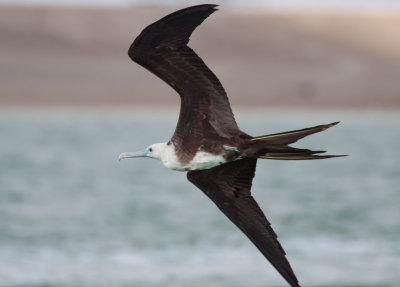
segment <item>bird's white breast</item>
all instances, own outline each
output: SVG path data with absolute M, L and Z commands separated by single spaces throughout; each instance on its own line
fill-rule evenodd
M 208 169 L 222 164 L 226 162 L 226 159 L 221 155 L 216 155 L 209 153 L 201 151 L 198 151 L 195 156 L 190 162 L 187 166 L 187 170 L 197 170 Z
M 160 159 L 166 167 L 171 169 L 180 171 L 199 170 L 207 169 L 226 163 L 226 159 L 221 155 L 216 155 L 206 152 L 202 151 L 198 151 L 190 162 L 186 164 L 182 165 L 176 153 L 175 146 L 172 144 L 166 146 L 164 150 Z
M 166 144 L 164 149 L 161 155 L 160 154 L 160 159 L 165 166 L 170 169 L 182 171 L 186 170 L 184 168 L 179 161 L 177 154 L 176 156 L 175 148 L 173 144 Z

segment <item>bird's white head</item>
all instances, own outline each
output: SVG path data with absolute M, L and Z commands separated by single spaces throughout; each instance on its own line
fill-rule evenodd
M 167 146 L 167 143 L 156 143 L 149 146 L 145 149 L 140 151 L 123 153 L 119 155 L 119 160 L 127 158 L 146 157 L 157 159 L 161 160 Z

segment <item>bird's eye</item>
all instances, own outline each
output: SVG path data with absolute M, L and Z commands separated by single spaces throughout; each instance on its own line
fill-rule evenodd
M 150 153 L 151 152 L 154 150 L 151 148 L 148 149 Z

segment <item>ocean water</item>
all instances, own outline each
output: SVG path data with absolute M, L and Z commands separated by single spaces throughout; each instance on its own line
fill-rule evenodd
M 168 140 L 174 129 L 177 116 L 173 113 L 146 111 L 103 112 L 67 111 L 16 112 L 3 110 L 0 114 L 0 287 L 105 287 L 202 286 L 230 287 L 287 286 L 283 279 L 249 241 L 214 205 L 203 193 L 188 182 L 184 173 L 167 170 L 158 161 L 146 159 L 117 160 L 119 153 L 141 149 L 151 143 Z M 253 194 L 271 222 L 302 286 L 400 286 L 400 114 L 352 114 L 278 113 L 258 112 L 254 114 L 237 112 L 237 119 L 242 129 L 256 135 L 295 129 L 341 120 L 341 125 L 303 140 L 296 146 L 327 149 L 332 153 L 350 155 L 349 157 L 316 161 L 259 161 L 253 188 Z

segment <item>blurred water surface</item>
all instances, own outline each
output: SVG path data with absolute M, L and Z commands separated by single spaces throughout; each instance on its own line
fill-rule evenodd
M 152 143 L 168 140 L 175 127 L 176 115 L 148 111 L 127 113 L 17 112 L 1 111 L 0 119 L 0 286 L 69 286 L 108 286 L 212 286 L 225 287 L 254 286 L 286 286 L 282 278 L 247 239 L 219 211 L 204 195 L 187 181 L 185 174 L 165 169 L 159 162 L 147 159 L 117 161 L 120 152 L 139 150 Z M 400 115 L 374 117 L 348 115 L 339 126 L 301 141 L 297 146 L 327 149 L 332 153 L 347 154 L 351 157 L 317 161 L 259 161 L 253 191 L 254 195 L 270 220 L 302 285 L 307 286 L 400 286 L 400 150 Z M 338 120 L 327 115 L 281 117 L 247 113 L 238 117 L 238 121 L 242 129 L 256 135 L 295 129 Z

